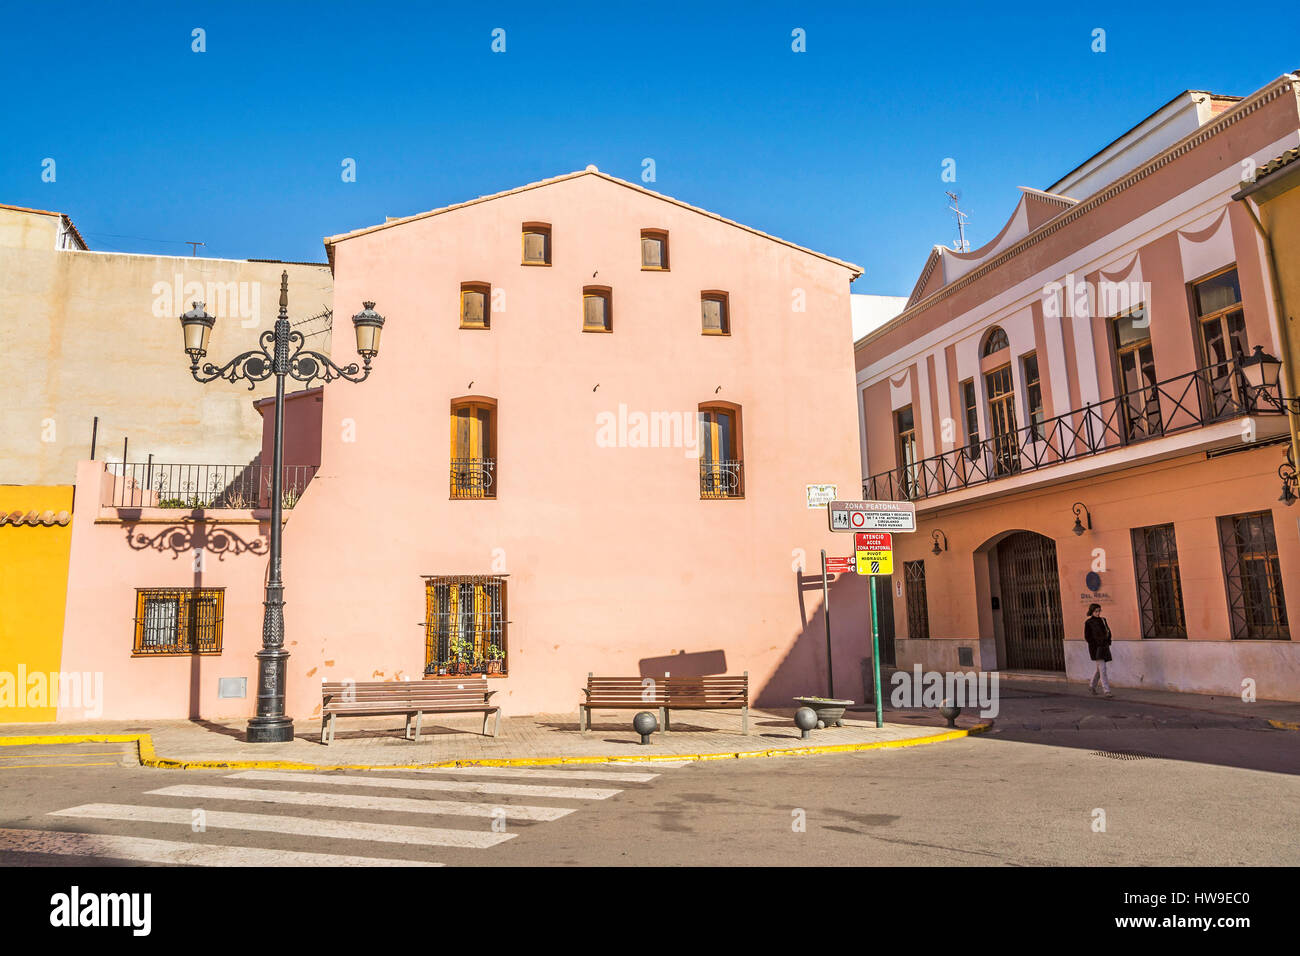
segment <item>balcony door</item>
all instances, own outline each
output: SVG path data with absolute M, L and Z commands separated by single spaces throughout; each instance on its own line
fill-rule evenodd
M 1128 315 L 1117 317 L 1114 321 L 1114 336 L 1125 440 L 1130 442 L 1161 434 L 1162 422 L 1158 391 L 1155 387 L 1157 380 L 1149 323 L 1145 311 L 1139 309 Z
M 1008 364 L 985 374 L 986 394 L 988 399 L 991 434 L 989 444 L 993 459 L 993 472 L 995 476 L 1003 476 L 1016 473 L 1019 469 L 1018 427 L 1011 365 Z
M 1238 379 L 1237 365 L 1251 351 L 1248 343 L 1236 269 L 1232 268 L 1193 285 L 1193 295 L 1200 328 L 1208 380 L 1210 415 L 1212 419 L 1234 416 L 1244 408 Z
M 457 498 L 482 498 L 494 496 L 493 480 L 494 464 L 494 410 L 491 405 L 475 402 L 462 402 L 453 406 L 451 412 L 451 496 Z

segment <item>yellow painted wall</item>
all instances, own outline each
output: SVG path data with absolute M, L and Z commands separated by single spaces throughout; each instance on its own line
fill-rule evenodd
M 19 673 L 47 675 L 60 671 L 72 525 L 62 526 L 0 526 L 0 723 L 55 721 L 57 701 L 46 700 L 46 707 L 16 706 L 30 702 L 24 688 L 18 687 Z M 0 486 L 0 512 L 27 511 L 72 511 L 73 486 Z

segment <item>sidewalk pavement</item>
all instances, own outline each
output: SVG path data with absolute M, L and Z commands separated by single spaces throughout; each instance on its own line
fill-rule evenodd
M 295 740 L 280 744 L 249 744 L 244 741 L 245 721 L 161 720 L 0 725 L 0 744 L 23 737 L 30 743 L 82 735 L 149 736 L 140 746 L 142 763 L 167 767 L 219 764 L 225 766 L 247 763 L 304 768 L 402 766 L 424 766 L 450 763 L 527 764 L 743 758 L 903 747 L 958 738 L 978 730 L 979 718 L 963 718 L 954 732 L 940 719 L 875 727 L 874 714 L 847 714 L 844 727 L 813 731 L 810 740 L 802 740 L 789 710 L 750 710 L 750 736 L 741 735 L 739 712 L 684 712 L 674 716 L 672 734 L 653 733 L 651 745 L 641 746 L 631 727 L 632 711 L 596 712 L 591 734 L 579 734 L 574 713 L 502 717 L 498 738 L 481 735 L 482 718 L 475 715 L 426 715 L 420 741 L 405 740 L 403 717 L 339 719 L 332 744 L 320 744 L 320 719 L 295 722 Z
M 1238 697 L 1112 687 L 1113 698 L 1092 695 L 1084 682 L 1068 682 L 1061 677 L 1019 675 L 999 680 L 999 705 L 997 714 L 989 718 L 979 717 L 976 711 L 964 711 L 958 725 L 964 724 L 968 714 L 992 724 L 995 730 L 1138 729 L 1231 727 L 1251 726 L 1262 729 L 1300 730 L 1300 703 L 1263 700 L 1247 703 Z M 885 721 L 910 725 L 929 721 L 934 711 L 890 709 L 886 690 Z

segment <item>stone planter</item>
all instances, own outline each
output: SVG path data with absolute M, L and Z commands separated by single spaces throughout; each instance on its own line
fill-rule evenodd
M 793 699 L 801 706 L 807 707 L 815 711 L 819 722 L 827 727 L 836 726 L 843 726 L 843 716 L 847 707 L 852 706 L 855 702 L 851 700 L 827 699 L 808 697 L 797 697 Z

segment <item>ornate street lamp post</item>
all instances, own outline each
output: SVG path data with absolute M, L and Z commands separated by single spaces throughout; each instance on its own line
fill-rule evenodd
M 274 375 L 276 379 L 269 555 L 270 567 L 265 593 L 262 648 L 256 655 L 259 662 L 257 713 L 248 723 L 247 742 L 285 742 L 293 739 L 293 725 L 285 710 L 285 675 L 288 653 L 284 650 L 283 589 L 281 574 L 283 436 L 285 381 L 287 376 L 304 383 L 341 379 L 363 382 L 371 373 L 371 360 L 377 355 L 384 318 L 373 311 L 374 302 L 365 302 L 363 311 L 353 317 L 358 352 L 364 363 L 339 366 L 321 353 L 304 348 L 304 335 L 291 329 L 288 317 L 287 271 L 282 273 L 278 316 L 273 330 L 261 333 L 258 349 L 240 354 L 220 368 L 207 361 L 200 367 L 215 320 L 198 301 L 180 319 L 193 377 L 199 382 L 247 380 L 250 389 Z

